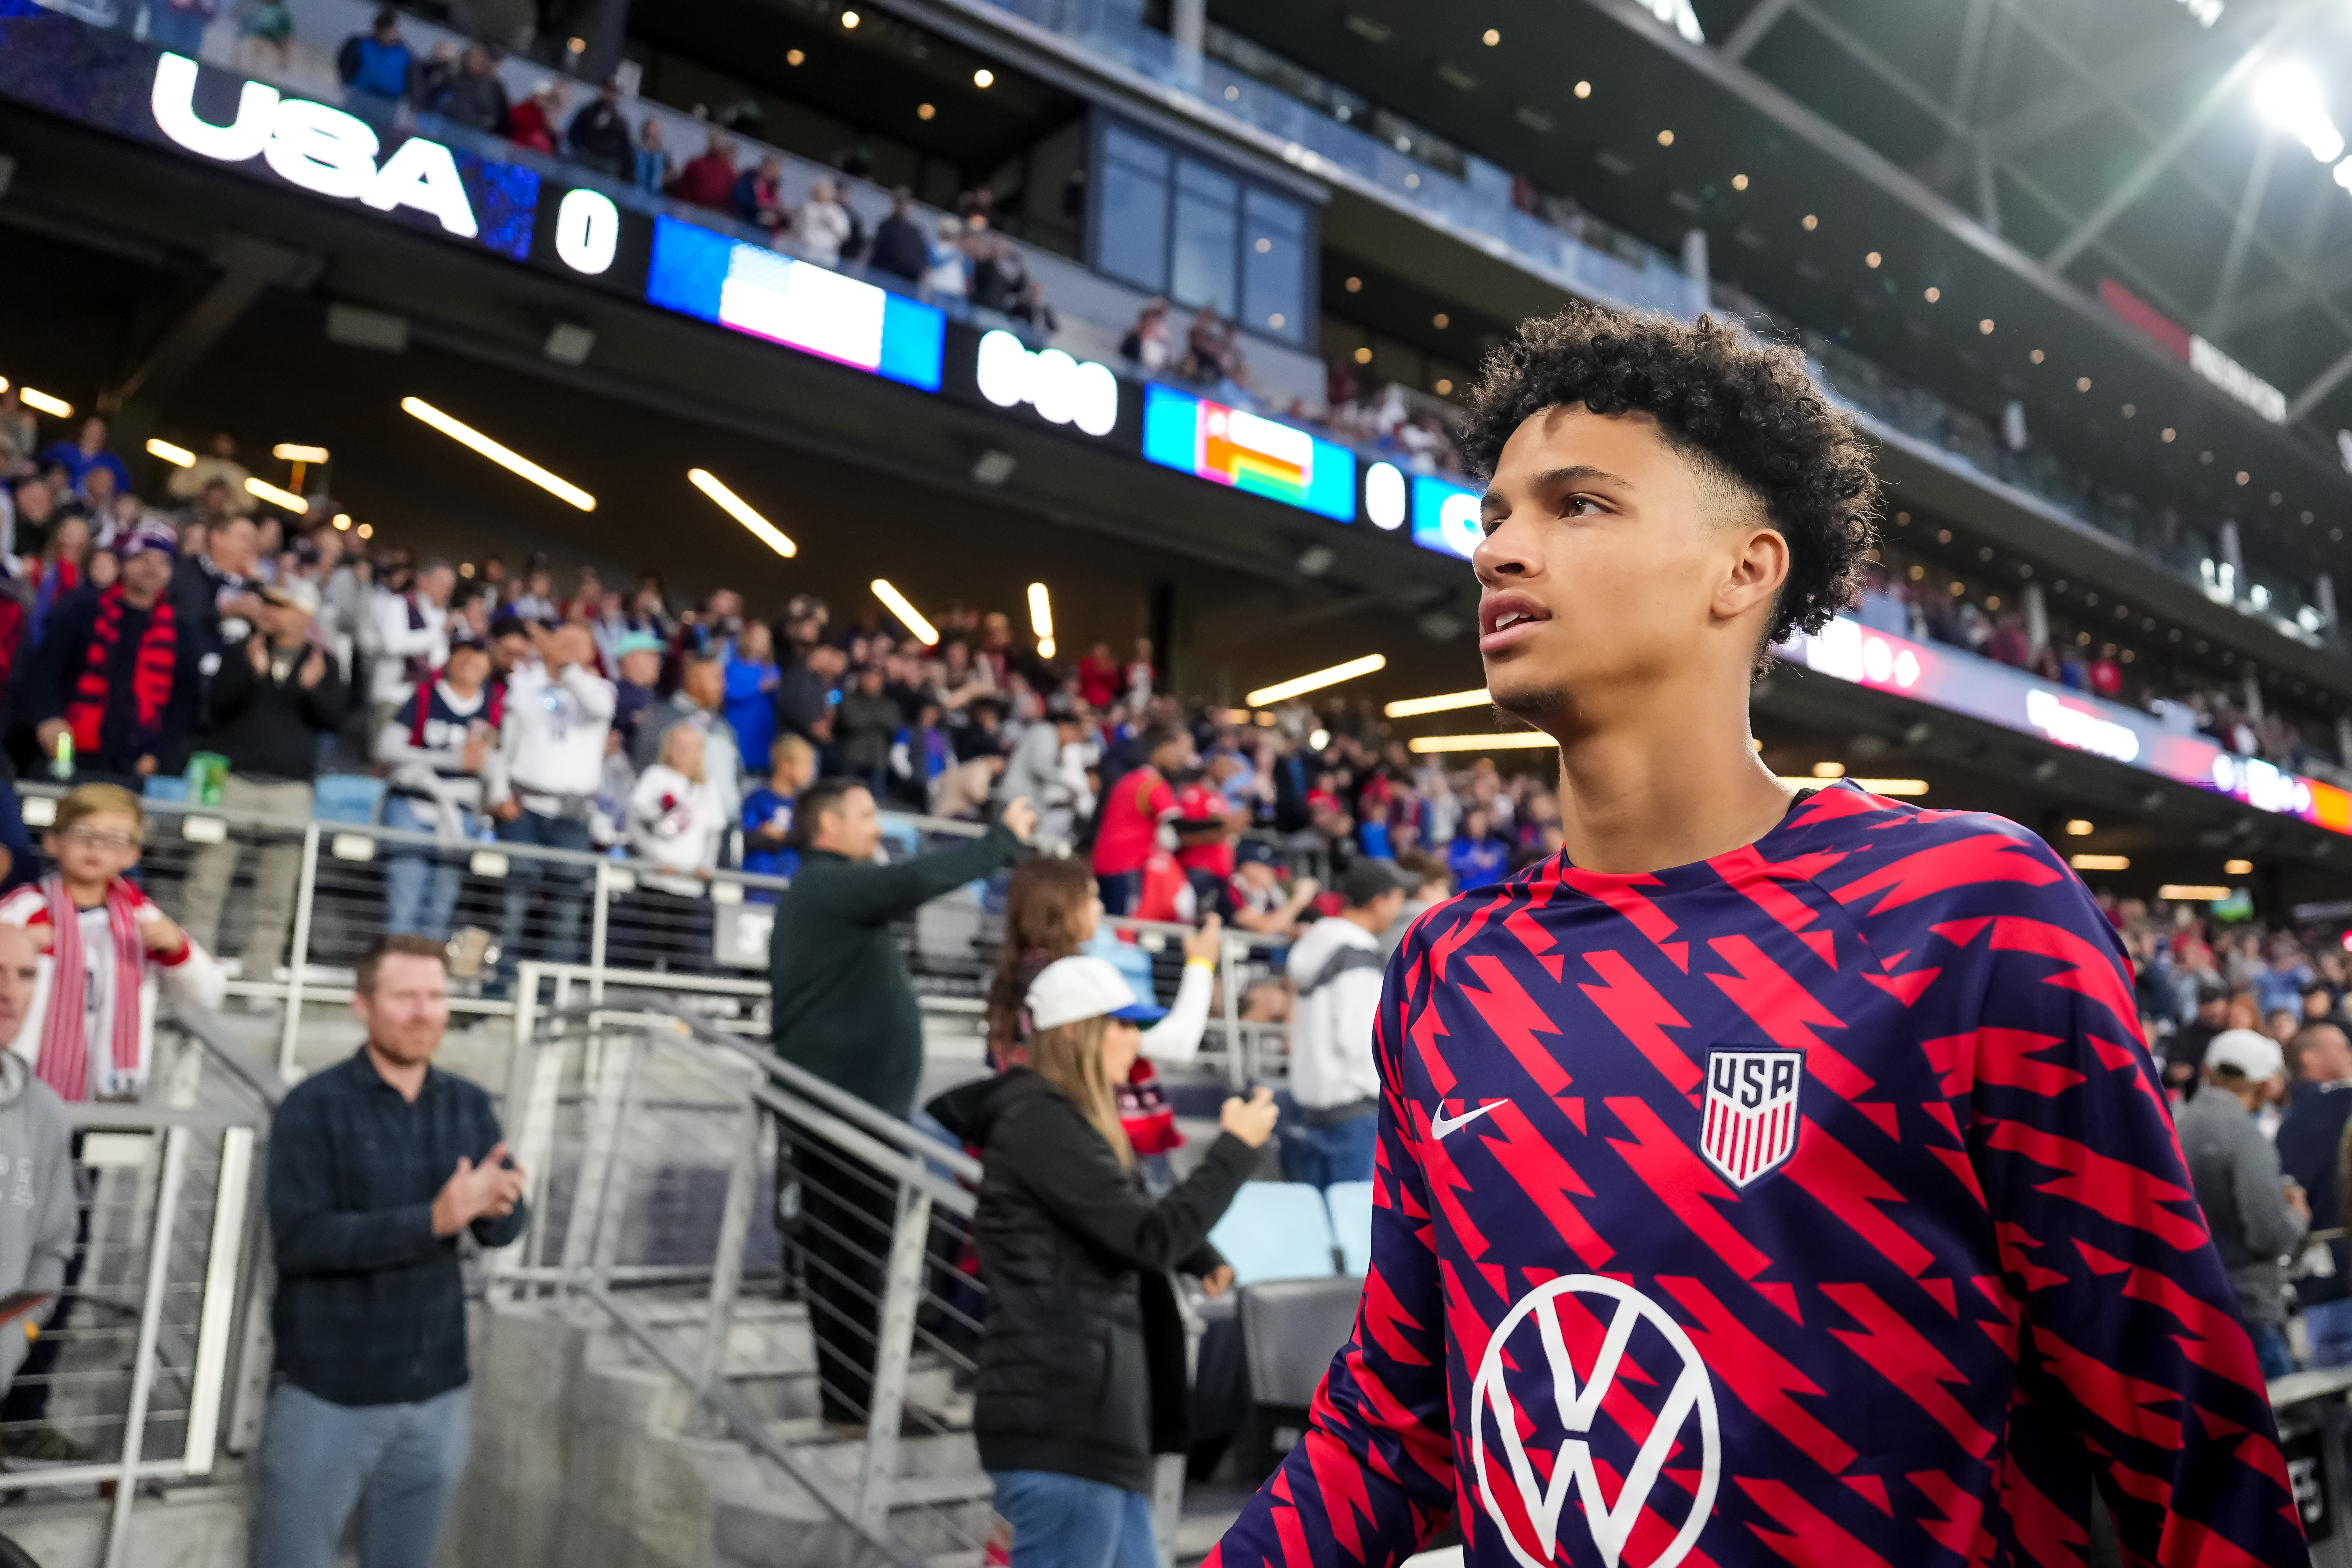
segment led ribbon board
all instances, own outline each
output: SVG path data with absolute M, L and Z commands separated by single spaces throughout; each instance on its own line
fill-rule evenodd
M 1145 456 L 1154 463 L 1342 522 L 1352 523 L 1357 516 L 1357 458 L 1350 449 L 1287 424 L 1153 382 L 1146 388 L 1143 442 Z
M 1468 559 L 1484 538 L 1480 493 L 1433 476 L 1417 474 L 1412 480 L 1412 540 L 1423 548 Z
M 945 317 L 935 307 L 663 214 L 656 219 L 646 296 L 649 303 L 932 392 L 941 386 Z
M 2146 713 L 2034 678 L 2017 669 L 1952 649 L 1922 645 L 1838 617 L 1817 634 L 1799 634 L 1775 651 L 1780 656 L 1820 674 L 1898 695 L 2126 765 L 2342 834 L 2352 835 L 2352 792 L 2229 751 L 2201 735 L 2177 733 Z

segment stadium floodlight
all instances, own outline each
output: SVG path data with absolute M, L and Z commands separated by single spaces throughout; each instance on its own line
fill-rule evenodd
M 182 468 L 192 467 L 196 458 L 193 452 L 159 438 L 150 438 L 144 448 L 151 455 Z
M 870 584 L 871 591 L 918 640 L 929 646 L 936 646 L 940 639 L 938 631 L 887 579 L 877 578 Z
M 74 413 L 73 405 L 66 401 L 31 387 L 20 385 L 18 389 L 20 400 L 26 405 L 57 418 L 70 418 Z
M 1269 706 L 1290 698 L 1386 668 L 1385 655 L 1374 653 L 1250 692 L 1245 697 L 1245 705 L 1253 708 Z
M 1489 705 L 1491 700 L 1486 688 L 1477 689 L 1396 701 L 1385 705 L 1384 715 L 1391 718 L 1408 717 Z
M 1040 656 L 1050 659 L 1055 655 L 1056 647 L 1048 587 L 1042 582 L 1032 582 L 1026 591 L 1033 628 Z
M 2319 86 L 2308 70 L 2298 65 L 2288 63 L 2273 67 L 2260 77 L 2255 89 L 2257 102 L 2263 116 L 2301 141 L 2316 161 L 2332 164 L 2345 156 L 2346 140 L 2328 113 Z
M 1486 735 L 1449 735 L 1415 737 L 1408 743 L 1410 750 L 1418 754 L 1507 749 L 1528 749 L 1556 747 L 1557 743 L 1550 736 L 1539 731 L 1517 731 Z
M 403 397 L 400 407 L 421 422 L 583 511 L 593 511 L 596 497 L 417 397 Z
M 798 553 L 795 542 L 778 529 L 708 470 L 698 467 L 689 470 L 688 476 L 692 484 L 731 517 L 782 557 L 791 558 Z
M 303 497 L 256 477 L 248 477 L 245 482 L 245 487 L 249 494 L 296 514 L 308 514 L 309 503 Z

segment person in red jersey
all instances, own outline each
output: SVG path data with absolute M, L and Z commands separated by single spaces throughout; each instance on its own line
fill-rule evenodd
M 2124 949 L 2090 894 L 2046 843 L 2005 820 L 1884 800 L 1845 782 L 1792 795 L 1759 763 L 1748 730 L 1749 685 L 1766 651 L 1846 604 L 1874 539 L 1877 487 L 1852 424 L 1810 381 L 1795 349 L 1752 347 L 1728 329 L 1577 309 L 1528 324 L 1492 358 L 1467 419 L 1465 449 L 1488 480 L 1476 570 L 1486 680 L 1498 707 L 1559 743 L 1561 852 L 1423 915 L 1390 963 L 1375 1030 L 1381 1084 L 1371 1263 L 1352 1336 L 1328 1368 L 1303 1437 L 1208 1559 L 1211 1568 L 1387 1568 L 1454 1525 L 1470 1568 L 2080 1564 L 2102 1499 L 2126 1562 L 2175 1567 L 2301 1563 L 2307 1558 L 2263 1380 L 2198 1204 L 2137 1021 Z

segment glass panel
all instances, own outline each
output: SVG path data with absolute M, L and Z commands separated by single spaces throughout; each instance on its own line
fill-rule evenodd
M 1168 259 L 1168 153 L 1154 145 L 1114 129 L 1105 134 L 1106 159 L 1098 180 L 1096 266 L 1103 271 L 1155 292 L 1166 289 Z
M 1305 244 L 1306 218 L 1297 204 L 1253 188 L 1244 198 L 1243 298 L 1242 319 L 1248 327 L 1296 344 L 1306 342 L 1306 275 L 1308 263 Z
M 1234 179 L 1187 160 L 1179 160 L 1170 294 L 1183 304 L 1210 306 L 1222 316 L 1234 316 L 1237 307 L 1235 265 L 1239 236 L 1237 206 L 1238 184 Z

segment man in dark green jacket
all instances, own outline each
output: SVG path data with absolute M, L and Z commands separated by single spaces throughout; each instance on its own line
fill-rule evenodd
M 933 899 L 1014 859 L 1035 828 L 1036 813 L 1026 799 L 1008 802 L 999 822 L 976 841 L 892 866 L 871 861 L 882 835 L 873 795 L 857 781 L 835 779 L 811 785 L 796 802 L 795 832 L 802 852 L 799 871 L 776 904 L 770 959 L 773 1045 L 779 1056 L 898 1118 L 908 1115 L 919 1081 L 924 1048 L 919 1004 L 890 925 Z M 845 1435 L 862 1437 L 869 1401 L 882 1260 L 897 1209 L 895 1186 L 856 1156 L 787 1122 L 781 1127 L 796 1182 L 823 1418 Z

